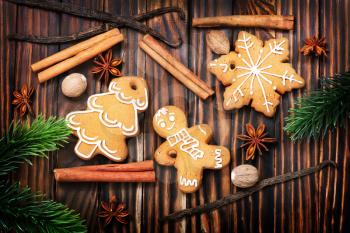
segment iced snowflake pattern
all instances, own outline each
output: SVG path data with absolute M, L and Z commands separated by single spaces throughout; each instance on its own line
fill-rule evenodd
M 299 80 L 294 77 L 294 69 L 291 68 L 293 72 L 286 70 L 281 74 L 272 71 L 273 65 L 266 62 L 273 55 L 284 55 L 285 49 L 282 47 L 288 43 L 286 38 L 280 41 L 274 40 L 268 44 L 269 51 L 264 53 L 264 48 L 260 48 L 257 58 L 256 60 L 252 55 L 251 50 L 254 44 L 252 37 L 249 33 L 241 32 L 242 36 L 237 40 L 236 47 L 244 50 L 246 55 L 245 57 L 240 53 L 237 54 L 237 59 L 241 61 L 236 63 L 240 65 L 235 66 L 236 71 L 240 71 L 238 75 L 227 75 L 232 79 L 226 82 L 234 83 L 237 81 L 239 84 L 231 93 L 225 103 L 227 106 L 237 102 L 243 97 L 246 89 L 241 88 L 249 82 L 249 94 L 252 96 L 256 87 L 254 83 L 258 86 L 264 99 L 263 104 L 268 115 L 271 115 L 271 107 L 273 104 L 269 99 L 264 84 L 271 86 L 275 92 L 277 88 L 272 79 L 274 77 L 280 79 L 282 86 L 286 86 L 286 80 L 288 80 L 291 85 L 295 82 L 301 85 L 297 86 L 303 86 L 303 81 L 299 76 Z M 220 68 L 223 75 L 231 71 L 228 63 L 221 63 L 217 58 L 214 62 L 209 64 L 209 68 L 214 67 Z M 296 86 L 291 87 L 296 89 Z

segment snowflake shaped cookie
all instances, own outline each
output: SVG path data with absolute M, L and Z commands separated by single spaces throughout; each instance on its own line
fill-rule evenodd
M 235 44 L 235 52 L 231 52 L 218 58 L 210 62 L 208 66 L 209 71 L 215 75 L 226 87 L 224 94 L 224 109 L 228 110 L 237 109 L 249 104 L 257 111 L 261 112 L 265 115 L 271 117 L 275 114 L 276 108 L 279 103 L 280 95 L 293 89 L 304 87 L 304 79 L 298 75 L 289 63 L 285 63 L 289 58 L 288 42 L 287 38 L 271 39 L 264 43 L 255 36 L 243 31 L 241 31 Z

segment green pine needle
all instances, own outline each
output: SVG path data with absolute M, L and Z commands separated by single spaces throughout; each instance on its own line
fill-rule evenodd
M 20 188 L 18 183 L 11 185 L 5 182 L 0 182 L 0 228 L 0 232 L 7 232 L 14 231 L 20 233 L 20 232 L 51 233 L 82 233 L 87 232 L 85 224 L 80 218 L 79 214 L 63 205 L 50 200 L 44 200 L 42 194 L 33 194 L 28 187 Z
M 309 95 L 304 95 L 304 97 L 298 99 L 295 108 L 289 109 L 290 114 L 286 119 L 286 125 L 284 129 L 290 136 L 291 140 L 298 140 L 304 138 L 310 138 L 312 137 L 317 138 L 321 135 L 325 135 L 329 129 L 336 127 L 337 125 L 342 126 L 346 123 L 346 119 L 350 117 L 350 72 L 336 75 L 331 78 L 324 79 L 323 84 L 321 89 L 314 91 Z
M 18 183 L 12 185 L 8 182 L 0 181 L 0 232 L 24 232 L 47 233 L 80 233 L 87 232 L 86 226 L 78 214 L 59 203 L 49 200 L 44 200 L 42 194 L 33 194 L 28 187 L 21 189 Z M 71 133 L 64 119 L 58 119 L 52 116 L 46 120 L 41 115 L 30 124 L 24 121 L 23 125 L 18 122 L 12 123 L 6 135 L 0 139 L 0 176 L 4 176 L 15 169 L 21 164 L 25 162 L 31 164 L 32 157 L 47 157 L 46 153 L 56 150 L 63 144 Z
M 51 117 L 46 120 L 42 116 L 38 116 L 30 126 L 29 122 L 25 122 L 22 124 L 18 123 L 12 123 L 6 135 L 0 139 L 0 176 L 5 175 L 19 167 L 19 165 L 25 162 L 31 164 L 30 160 L 34 157 L 47 157 L 46 153 L 52 151 L 57 150 L 66 140 L 71 133 L 71 131 L 68 127 L 64 119 L 56 119 L 55 117 Z

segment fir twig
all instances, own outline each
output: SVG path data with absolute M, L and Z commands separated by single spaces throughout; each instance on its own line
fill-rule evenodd
M 0 232 L 5 232 L 14 231 L 19 233 L 22 232 L 31 232 L 44 233 L 48 232 L 53 233 L 80 233 L 87 232 L 86 226 L 80 218 L 79 214 L 63 205 L 50 200 L 44 200 L 42 194 L 33 194 L 28 187 L 20 188 L 18 183 L 12 185 L 2 182 L 0 184 Z
M 46 120 L 42 116 L 38 116 L 29 127 L 29 122 L 24 122 L 23 124 L 17 123 L 12 123 L 6 135 L 0 139 L 0 176 L 5 175 L 17 168 L 21 164 L 25 162 L 31 164 L 32 157 L 48 157 L 45 153 L 56 150 L 62 145 L 71 133 L 64 119 L 56 119 L 55 117 L 51 117 Z
M 318 138 L 321 134 L 325 135 L 329 129 L 333 128 L 337 125 L 342 126 L 346 123 L 346 119 L 350 117 L 350 72 L 336 75 L 333 77 L 322 80 L 322 88 L 313 92 L 309 95 L 306 95 L 298 100 L 295 108 L 288 109 L 290 114 L 286 119 L 286 125 L 284 129 L 288 134 L 289 132 L 291 140 L 298 140 L 304 138 L 312 138 L 310 137 Z

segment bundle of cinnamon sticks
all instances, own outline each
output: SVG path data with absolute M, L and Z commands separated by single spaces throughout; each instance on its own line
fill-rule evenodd
M 55 169 L 54 174 L 56 181 L 61 182 L 156 182 L 155 173 L 153 165 L 153 160 L 145 160 L 147 161 L 129 163 L 125 164 L 113 164 L 97 165 Z
M 141 48 L 160 65 L 179 81 L 183 84 L 189 89 L 201 98 L 205 99 L 214 94 L 214 92 L 211 88 L 184 65 L 168 52 L 165 48 L 161 46 L 159 42 L 152 37 L 152 36 L 147 34 L 143 38 L 139 43 L 140 48 Z
M 48 69 L 41 71 L 38 75 L 38 79 L 40 83 L 42 83 L 58 75 L 63 73 L 84 62 L 94 57 L 103 52 L 122 41 L 123 41 L 123 36 L 117 28 L 111 30 L 96 36 L 63 50 L 48 57 L 31 65 L 31 69 L 35 72 L 39 71 L 46 68 Z

